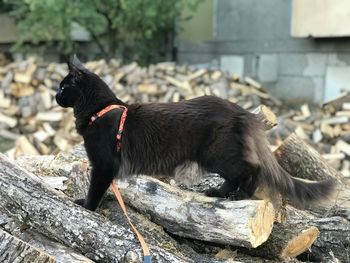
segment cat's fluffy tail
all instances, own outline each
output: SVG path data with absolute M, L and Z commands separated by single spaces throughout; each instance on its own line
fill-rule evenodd
M 255 153 L 257 156 L 259 161 L 260 173 L 258 176 L 259 183 L 266 186 L 270 189 L 278 192 L 283 196 L 291 200 L 292 203 L 298 205 L 302 205 L 324 199 L 330 196 L 334 189 L 336 184 L 335 180 L 327 180 L 316 182 L 307 181 L 293 177 L 279 165 L 275 157 L 268 146 L 268 142 L 265 135 L 265 131 L 260 127 L 251 132 L 255 135 L 254 142 Z

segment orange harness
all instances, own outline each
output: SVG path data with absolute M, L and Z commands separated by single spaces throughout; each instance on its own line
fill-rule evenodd
M 113 180 L 111 184 L 111 189 L 115 195 L 115 196 L 129 223 L 140 243 L 143 251 L 144 257 L 144 263 L 151 263 L 151 257 L 150 252 L 148 246 L 143 237 L 132 223 L 130 218 L 128 215 L 127 210 L 122 197 L 119 190 L 117 183 Z M 121 116 L 119 125 L 118 130 L 116 136 L 116 148 L 117 152 L 121 152 L 121 140 L 128 109 L 124 106 L 120 105 L 111 105 L 106 107 L 91 117 L 89 124 L 90 125 L 97 119 L 101 117 L 108 112 L 114 109 L 122 109 L 123 111 Z

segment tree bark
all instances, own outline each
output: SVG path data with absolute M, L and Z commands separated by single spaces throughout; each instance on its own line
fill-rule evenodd
M 40 233 L 34 229 L 29 227 L 5 214 L 0 214 L 0 224 L 3 229 L 7 232 L 15 237 L 44 252 L 54 258 L 57 262 L 62 263 L 91 263 L 94 262 L 82 255 L 78 253 L 72 249 L 45 236 Z
M 274 212 L 271 204 L 261 201 L 254 201 L 250 200 L 235 202 L 206 197 L 201 194 L 181 190 L 176 187 L 168 185 L 154 178 L 142 176 L 135 176 L 126 181 L 119 182 L 119 184 L 122 195 L 126 203 L 140 211 L 152 215 L 153 221 L 163 226 L 171 233 L 186 237 L 225 244 L 229 244 L 242 245 L 248 247 L 255 247 L 266 241 L 271 231 L 274 218 Z M 51 162 L 52 168 L 50 174 L 55 170 L 59 169 L 57 173 L 61 176 L 65 175 L 59 171 L 74 171 L 75 163 L 71 161 L 76 157 L 68 158 L 63 158 L 59 156 Z M 31 167 L 31 171 L 39 175 L 44 170 L 51 170 L 44 158 L 27 157 L 25 162 L 19 161 Z M 75 189 L 73 181 L 78 182 L 72 178 L 72 173 L 70 172 L 66 176 L 69 178 L 68 189 Z M 88 172 L 85 176 L 74 173 L 86 181 L 88 177 Z M 155 188 L 157 193 L 152 192 L 151 186 Z M 172 206 L 172 209 L 166 209 L 167 206 Z
M 310 180 L 317 181 L 326 180 L 330 179 L 338 181 L 339 183 L 343 183 L 344 179 L 341 174 L 336 171 L 335 169 L 328 165 L 326 160 L 314 149 L 294 134 L 291 134 L 288 138 L 283 141 L 282 145 L 279 146 L 274 153 L 280 165 L 289 173 L 294 177 Z
M 335 257 L 344 262 L 350 262 L 350 222 L 341 217 L 333 217 L 329 218 L 316 218 L 311 220 L 298 222 L 295 223 L 302 224 L 306 224 L 316 226 L 320 231 L 320 235 L 312 247 L 310 253 L 310 255 L 317 259 L 331 258 L 330 252 L 333 252 Z
M 100 262 L 113 262 L 123 260 L 128 252 L 133 253 L 141 260 L 141 254 L 139 244 L 130 230 L 117 224 L 113 224 L 105 218 L 86 210 L 63 198 L 57 195 L 57 192 L 49 189 L 44 186 L 39 178 L 34 175 L 27 172 L 9 161 L 4 155 L 0 154 L 0 206 L 3 211 L 34 228 L 43 234 L 49 236 L 66 245 L 81 252 L 92 260 L 97 260 Z M 155 262 L 194 262 L 191 258 L 179 251 L 172 253 L 165 248 L 159 247 L 156 240 L 148 240 L 153 258 Z
M 278 257 L 283 258 L 294 253 L 293 251 L 300 253 L 305 249 L 307 249 L 312 242 L 312 237 L 317 234 L 317 230 L 313 227 L 319 227 L 315 224 L 307 223 L 315 218 L 305 212 L 290 207 L 286 207 L 289 213 L 292 209 L 294 214 L 298 214 L 298 216 L 283 215 L 288 219 L 285 219 L 283 224 L 278 224 L 276 223 L 268 240 L 260 247 L 251 251 L 255 251 L 255 254 L 259 253 L 258 251 L 263 251 L 265 246 L 265 253 L 259 254 L 266 257 L 269 253 L 270 258 Z M 39 173 L 44 171 L 43 166 L 46 170 L 61 176 L 73 177 L 77 176 L 87 183 L 88 171 L 83 169 L 84 172 L 79 172 L 79 168 L 74 174 L 73 169 L 74 166 L 80 167 L 84 167 L 84 165 L 78 163 L 74 163 L 74 160 L 80 160 L 84 163 L 86 160 L 84 150 L 79 147 L 71 153 L 62 153 L 63 156 L 57 156 L 48 166 L 49 162 L 34 162 L 30 160 L 38 157 L 28 157 L 27 164 Z M 133 187 L 128 188 L 121 183 L 120 187 L 126 190 L 123 195 L 131 206 L 135 202 L 133 198 L 139 194 L 141 197 L 139 186 L 144 191 L 141 198 L 136 198 L 136 205 L 141 207 L 140 211 L 145 212 L 145 208 L 140 199 L 148 198 L 151 194 L 147 192 L 146 187 L 141 185 L 144 184 L 152 185 L 152 180 L 148 177 L 135 177 L 133 178 L 135 184 Z M 171 208 L 162 215 L 156 213 L 152 211 L 157 209 L 158 199 L 152 208 L 147 206 L 147 214 L 150 214 L 157 223 L 162 225 L 166 228 L 168 223 L 172 227 L 184 224 L 177 220 L 176 223 L 172 224 L 166 221 L 172 211 Z M 74 187 L 74 182 L 81 180 L 67 179 L 73 183 L 69 183 L 71 189 L 75 189 L 78 187 Z M 303 243 L 300 248 L 300 242 L 295 242 L 295 240 L 310 241 Z M 336 236 L 339 234 L 328 231 L 326 234 Z M 295 246 L 288 246 L 289 241 L 294 241 Z M 168 202 L 168 197 L 164 197 L 164 195 L 158 195 L 163 197 L 164 202 Z M 140 186 L 139 185 L 139 181 L 134 179 L 140 179 L 140 178 L 144 180 Z M 298 225 L 298 221 L 303 221 L 302 226 Z M 129 202 L 125 195 L 130 195 L 130 200 Z M 191 204 L 192 200 L 189 203 L 184 201 L 184 205 Z M 329 245 L 324 244 L 322 250 Z M 164 192 L 162 191 L 156 193 L 156 195 Z M 173 187 L 177 191 L 184 192 Z M 185 197 L 177 197 L 177 199 L 181 199 Z M 152 231 L 148 234 L 152 236 Z M 118 206 L 115 202 L 115 207 L 119 207 Z M 284 241 L 280 240 L 284 237 Z M 322 231 L 321 233 L 320 239 L 322 236 Z M 148 211 L 149 208 L 152 212 Z M 166 184 L 164 187 L 168 187 Z M 186 232 L 192 232 L 192 230 Z M 327 255 L 324 252 L 323 255 Z M 151 201 L 146 201 L 151 203 Z
M 118 182 L 122 194 L 126 202 L 131 206 L 143 213 L 150 214 L 154 222 L 163 226 L 170 232 L 177 235 L 222 244 L 227 244 L 248 247 L 257 247 L 266 241 L 271 232 L 274 218 L 274 211 L 271 203 L 263 201 L 246 200 L 236 201 L 221 200 L 216 198 L 210 198 L 198 193 L 183 191 L 175 187 L 166 184 L 156 179 L 145 176 L 135 176 L 127 180 Z
M 39 250 L 25 242 L 15 237 L 0 229 L 0 262 L 4 262 L 33 263 L 56 263 L 56 260 L 45 253 Z

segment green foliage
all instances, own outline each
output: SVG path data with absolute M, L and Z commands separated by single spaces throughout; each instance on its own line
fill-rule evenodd
M 74 23 L 84 27 L 90 34 L 93 40 L 99 47 L 103 56 L 109 58 L 115 56 L 118 52 L 126 60 L 137 60 L 143 64 L 154 62 L 163 59 L 172 44 L 175 31 L 175 19 L 184 19 L 180 17 L 183 10 L 187 8 L 194 11 L 202 0 L 81 0 L 3 0 L 0 10 L 10 10 L 10 14 L 16 18 L 20 34 L 15 49 L 22 49 L 29 43 L 34 45 L 44 41 L 48 45 L 55 45 L 60 53 L 71 53 L 74 49 L 74 44 L 70 36 Z

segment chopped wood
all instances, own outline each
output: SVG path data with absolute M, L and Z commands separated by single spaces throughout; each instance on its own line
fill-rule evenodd
M 253 248 L 258 246 L 265 242 L 271 233 L 274 216 L 273 205 L 265 201 L 244 200 L 235 202 L 229 201 L 220 201 L 215 198 L 210 198 L 200 194 L 185 191 L 181 191 L 175 187 L 166 184 L 156 179 L 143 176 L 137 176 L 125 181 L 119 181 L 118 185 L 127 204 L 144 213 L 150 214 L 155 222 L 166 228 L 169 232 L 181 236 L 223 244 L 235 245 Z
M 346 102 L 342 104 L 342 109 L 345 110 L 349 111 L 350 109 L 350 102 Z
M 344 182 L 344 178 L 336 170 L 329 166 L 327 162 L 318 152 L 295 134 L 291 134 L 288 138 L 284 140 L 282 144 L 279 146 L 275 152 L 275 155 L 280 165 L 288 172 L 293 176 L 299 178 L 317 181 L 325 180 L 330 179 L 336 180 L 339 182 Z
M 245 79 L 244 79 L 246 83 L 259 89 L 263 86 L 260 84 L 260 83 L 249 77 L 245 77 Z
M 86 255 L 91 259 L 101 262 L 118 262 L 122 260 L 128 251 L 134 252 L 138 260 L 141 260 L 140 246 L 137 240 L 129 229 L 116 223 L 112 223 L 107 219 L 83 208 L 60 196 L 53 190 L 49 189 L 43 184 L 39 178 L 12 163 L 2 154 L 0 154 L 0 206 L 2 211 L 19 220 L 23 219 L 23 215 L 26 215 L 26 223 L 41 233 L 50 237 Z M 160 247 L 157 240 L 153 239 L 148 239 L 153 257 L 162 262 L 192 262 L 191 257 L 195 255 L 187 255 L 179 251 L 172 251 L 172 248 Z
M 253 110 L 252 113 L 256 114 L 256 117 L 263 123 L 266 130 L 272 129 L 273 127 L 277 125 L 277 118 L 275 114 L 267 107 L 264 105 L 260 105 L 260 106 Z
M 55 135 L 56 132 L 49 123 L 45 122 L 43 124 L 43 128 L 48 135 L 49 137 L 50 135 L 50 137 Z
M 328 137 L 333 138 L 335 136 L 333 128 L 329 125 L 325 123 L 321 123 L 320 128 L 320 129 L 322 133 L 327 135 Z
M 62 120 L 63 116 L 62 112 L 56 112 L 52 111 L 50 112 L 40 112 L 36 115 L 36 119 L 40 121 L 47 122 L 57 122 Z
M 4 123 L 11 128 L 15 127 L 16 126 L 18 122 L 17 123 L 17 119 L 10 117 L 0 113 L 0 123 Z
M 331 160 L 338 159 L 343 160 L 345 158 L 345 154 L 343 153 L 336 153 L 332 154 L 323 154 L 322 157 L 327 160 Z
M 167 218 L 171 217 L 172 211 L 180 211 L 180 215 L 176 215 L 180 218 L 182 213 L 186 214 L 199 211 L 195 209 L 189 209 L 189 211 L 183 212 L 185 207 L 191 206 L 192 202 L 203 200 L 204 204 L 208 205 L 204 196 L 199 199 L 188 196 L 187 192 L 177 189 L 175 190 L 189 197 L 178 198 L 178 202 L 184 202 L 183 207 L 176 210 L 174 207 L 170 206 L 173 202 L 169 202 L 168 195 L 163 194 L 168 185 L 163 187 L 164 182 L 158 184 L 158 180 L 144 176 L 131 178 L 137 180 L 144 180 L 148 182 L 140 193 L 137 181 L 131 181 L 127 184 L 132 184 L 133 187 L 124 186 L 122 182 L 120 184 L 123 196 L 130 196 L 125 200 L 132 205 L 140 206 L 139 210 L 143 211 L 147 210 L 147 214 L 151 216 L 154 221 L 172 229 L 186 227 L 178 224 L 181 221 L 165 224 Z M 288 256 L 294 256 L 306 249 L 312 244 L 317 233 L 318 226 L 314 224 L 310 224 L 305 221 L 302 225 L 289 220 L 289 214 L 282 224 L 275 224 L 267 241 L 256 249 L 250 249 L 250 254 L 258 254 L 269 258 L 277 257 L 286 260 Z M 76 196 L 73 192 L 87 188 L 88 179 L 86 167 L 84 168 L 77 162 L 87 162 L 85 150 L 81 147 L 77 147 L 72 153 L 62 153 L 56 157 L 52 156 L 44 156 L 20 158 L 17 162 L 36 174 L 54 174 L 69 177 L 64 184 L 68 186 L 67 190 L 70 196 Z M 304 216 L 300 219 L 307 220 L 312 220 L 314 216 L 304 217 L 306 213 L 293 208 L 293 213 Z M 143 202 L 149 203 L 142 199 L 156 199 L 158 195 L 157 201 L 150 202 L 153 206 L 152 211 L 148 211 L 151 206 L 144 206 Z M 163 204 L 168 208 L 172 207 L 171 209 L 163 212 L 165 218 L 158 216 L 163 211 L 159 207 Z M 76 186 L 72 192 L 71 185 L 83 182 L 83 185 Z M 193 231 L 191 227 L 185 234 L 181 232 L 180 235 L 189 235 L 186 233 Z M 151 191 L 153 189 L 152 194 L 146 194 L 146 191 Z M 221 201 L 217 204 L 225 203 L 230 201 Z M 216 206 L 209 204 L 208 209 Z M 188 225 L 187 221 L 192 221 L 187 218 L 185 225 Z M 84 196 L 86 192 L 77 196 Z M 282 236 L 286 238 L 281 242 Z M 77 180 L 72 181 L 75 176 Z M 213 216 L 217 219 L 219 215 Z M 156 181 L 156 186 L 152 183 Z M 142 198 L 137 197 L 142 194 Z M 205 212 L 201 218 L 205 216 Z M 264 251 L 263 247 L 267 247 Z M 289 207 L 288 211 L 292 210 Z M 221 224 L 220 222 L 215 224 Z
M 42 142 L 46 140 L 50 136 L 46 131 L 42 130 L 39 130 L 33 134 L 33 137 L 39 141 Z
M 314 143 L 319 143 L 322 139 L 323 138 L 322 133 L 320 129 L 317 129 L 313 132 L 312 137 Z
M 165 79 L 171 84 L 175 86 L 184 90 L 191 91 L 191 87 L 189 83 L 190 82 L 184 81 L 186 82 L 182 82 L 172 77 L 168 76 L 166 76 Z
M 21 153 L 22 154 L 28 154 L 35 155 L 39 155 L 39 153 L 37 149 L 33 146 L 25 136 L 22 136 L 16 140 L 16 151 Z
M 45 109 L 47 110 L 51 108 L 52 106 L 52 96 L 47 88 L 42 88 L 40 92 L 41 100 L 43 104 Z
M 152 216 L 153 221 L 161 225 L 171 233 L 186 237 L 215 242 L 223 244 L 233 244 L 248 247 L 255 247 L 266 241 L 271 231 L 274 218 L 274 212 L 271 204 L 264 201 L 259 201 L 247 200 L 236 202 L 207 197 L 202 194 L 195 193 L 181 190 L 176 187 L 163 183 L 157 179 L 145 176 L 135 176 L 126 181 L 122 181 L 118 182 L 121 192 L 126 203 L 140 211 L 145 212 Z M 69 179 L 63 184 L 68 187 L 67 191 L 71 193 L 77 190 L 71 190 L 73 185 L 78 183 L 80 185 L 74 188 L 85 189 L 85 192 L 78 195 L 85 195 L 88 182 L 87 167 L 82 169 L 74 162 L 81 153 L 81 149 L 76 152 L 63 154 L 55 158 L 49 156 L 45 157 L 41 156 L 37 158 L 31 157 L 20 158 L 18 163 L 30 171 L 36 174 L 60 175 Z M 76 175 L 80 176 L 72 181 L 72 173 L 76 174 L 78 170 L 83 172 Z M 83 156 L 86 157 L 84 150 Z M 80 161 L 85 159 L 79 158 Z M 200 221 L 196 220 L 201 217 Z
M 34 94 L 34 89 L 33 87 L 26 84 L 16 83 L 14 83 L 10 85 L 11 93 L 12 96 L 19 98 L 19 97 L 23 97 L 30 96 Z
M 18 139 L 21 135 L 4 129 L 1 129 L 0 132 L 0 137 L 11 140 L 15 140 L 14 141 Z
M 187 81 L 190 83 L 194 80 L 195 80 L 200 77 L 207 73 L 208 71 L 205 69 L 202 69 L 198 70 L 192 74 L 187 77 Z
M 3 91 L 1 89 L 0 92 L 0 108 L 9 108 L 11 104 L 11 99 L 6 97 L 5 96 Z
M 320 233 L 317 227 L 306 224 L 292 223 L 275 223 L 273 230 L 269 239 L 263 244 L 255 250 L 250 253 L 266 257 L 273 259 L 278 258 L 282 260 L 286 260 L 290 258 L 294 258 L 307 250 L 313 245 Z
M 3 229 L 10 234 L 16 237 L 34 247 L 42 251 L 47 254 L 53 258 L 58 262 L 67 263 L 91 263 L 94 262 L 82 255 L 78 253 L 72 249 L 57 242 L 41 234 L 37 231 L 31 228 L 23 227 L 23 223 L 14 219 L 10 217 L 5 214 L 0 214 L 1 219 L 0 223 Z
M 142 68 L 135 62 L 125 66 L 120 62 L 100 60 L 86 63 L 87 68 L 100 75 L 121 100 L 129 103 L 138 102 L 177 102 L 184 99 L 189 99 L 204 95 L 215 95 L 234 101 L 239 101 L 241 106 L 247 109 L 251 109 L 258 106 L 262 101 L 269 106 L 277 106 L 276 101 L 267 94 L 262 88 L 258 89 L 259 84 L 250 78 L 245 81 L 220 70 L 198 69 L 177 65 L 172 62 L 167 62 L 151 65 L 147 68 Z M 10 64 L 0 69 L 0 118 L 6 115 L 3 122 L 7 122 L 11 131 L 23 133 L 30 141 L 35 130 L 43 128 L 41 122 L 49 122 L 55 131 L 65 130 L 70 136 L 64 136 L 65 141 L 61 140 L 39 140 L 35 138 L 39 143 L 34 144 L 38 151 L 42 153 L 44 148 L 51 153 L 61 149 L 71 148 L 82 139 L 74 136 L 74 120 L 72 111 L 60 108 L 56 109 L 55 94 L 59 83 L 67 72 L 66 64 L 40 62 L 36 59 L 30 58 L 23 61 Z M 229 86 L 235 84 L 241 88 L 234 91 Z M 35 117 L 36 122 L 28 125 L 28 119 Z M 15 116 L 22 121 L 17 123 L 17 119 L 8 119 Z M 50 137 L 54 136 L 51 130 Z
M 350 117 L 350 111 L 337 111 L 335 114 L 335 116 L 343 116 Z
M 308 104 L 303 104 L 301 107 L 301 111 L 303 115 L 303 116 L 307 117 L 311 116 L 310 110 L 308 106 Z
M 303 139 L 307 139 L 309 138 L 307 134 L 304 129 L 300 126 L 298 126 L 294 131 L 297 136 Z
M 139 85 L 138 86 L 138 91 L 142 93 L 146 93 L 149 94 L 154 95 L 158 93 L 159 93 L 157 85 L 153 84 L 141 84 Z
M 342 108 L 343 103 L 349 102 L 350 100 L 350 93 L 348 92 L 342 92 L 339 96 L 323 103 L 322 106 L 324 108 L 327 110 L 332 111 L 336 111 Z
M 350 144 L 349 144 L 342 140 L 338 140 L 338 141 L 335 146 L 336 146 L 336 147 L 339 151 L 344 153 L 348 156 L 350 156 Z
M 321 120 L 317 122 L 316 123 L 316 124 L 320 123 L 321 124 L 327 124 L 332 125 L 337 124 L 348 123 L 349 121 L 349 117 L 347 116 L 337 116 L 333 117 L 326 119 Z
M 35 263 L 56 263 L 57 261 L 42 251 L 15 237 L 11 235 L 0 229 L 0 262 L 12 262 Z

